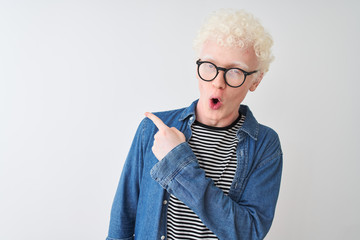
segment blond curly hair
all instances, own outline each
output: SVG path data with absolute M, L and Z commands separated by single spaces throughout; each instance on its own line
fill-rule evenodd
M 271 49 L 273 42 L 271 35 L 266 31 L 259 21 L 251 14 L 243 10 L 222 9 L 212 13 L 206 20 L 202 27 L 200 29 L 193 43 L 194 48 L 197 53 L 199 53 L 205 41 L 211 39 L 215 39 L 220 46 L 231 47 L 240 47 L 242 48 L 253 47 L 259 62 L 259 68 L 261 72 L 265 73 L 269 70 L 269 66 L 274 58 Z

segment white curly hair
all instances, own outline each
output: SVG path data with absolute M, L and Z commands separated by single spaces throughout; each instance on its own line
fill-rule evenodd
M 231 47 L 240 47 L 242 48 L 253 47 L 259 63 L 259 68 L 262 73 L 266 73 L 269 69 L 270 64 L 274 58 L 271 49 L 273 42 L 271 35 L 266 31 L 259 21 L 251 14 L 243 10 L 222 9 L 212 13 L 206 20 L 202 27 L 200 29 L 193 43 L 195 51 L 199 54 L 205 41 L 212 39 L 216 40 L 220 46 Z

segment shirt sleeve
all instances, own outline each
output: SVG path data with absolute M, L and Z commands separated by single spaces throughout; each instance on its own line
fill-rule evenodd
M 140 188 L 140 182 L 143 164 L 143 152 L 142 139 L 144 128 L 144 121 L 142 121 L 139 126 L 136 133 L 124 165 L 112 206 L 111 213 L 110 222 L 107 240 L 129 240 L 134 239 L 135 217 L 136 219 L 137 206 Z
M 175 196 L 195 212 L 206 226 L 220 239 L 263 239 L 269 230 L 273 219 L 280 186 L 282 166 L 282 154 L 279 141 L 276 134 L 276 139 L 269 143 L 265 153 L 249 174 L 246 185 L 239 201 L 235 201 L 224 193 L 221 189 L 216 186 L 210 178 L 206 178 L 204 170 L 200 168 L 197 160 L 189 145 L 185 142 L 180 144 L 171 151 L 158 163 L 152 168 L 151 173 L 152 178 L 171 194 Z

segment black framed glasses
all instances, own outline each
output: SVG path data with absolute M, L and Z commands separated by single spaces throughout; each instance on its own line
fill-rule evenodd
M 231 87 L 236 88 L 237 88 L 243 85 L 246 79 L 246 77 L 254 73 L 258 72 L 258 70 L 250 72 L 245 71 L 239 68 L 224 68 L 216 66 L 214 63 L 207 61 L 201 61 L 201 59 L 199 59 L 195 62 L 198 66 L 197 71 L 199 76 L 202 80 L 207 81 L 209 82 L 213 80 L 218 76 L 219 72 L 219 70 L 224 71 L 224 79 L 226 84 Z

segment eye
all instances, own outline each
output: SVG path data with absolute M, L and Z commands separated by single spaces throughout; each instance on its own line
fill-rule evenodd
M 212 69 L 216 67 L 212 64 L 210 63 L 209 63 L 204 63 L 206 68 Z
M 201 65 L 201 69 L 202 71 L 211 72 L 216 72 L 216 68 L 215 65 L 211 63 L 206 62 Z
M 226 74 L 226 78 L 227 77 L 229 81 L 236 80 L 236 81 L 244 79 L 244 74 L 241 70 L 236 68 L 232 68 L 231 70 L 230 68 Z
M 229 70 L 227 74 L 231 76 L 235 76 L 233 77 L 238 76 L 242 76 L 243 74 L 243 72 L 238 69 L 234 68 L 233 69 L 229 69 Z
M 238 74 L 242 74 L 242 73 L 239 69 L 233 68 L 234 69 L 230 69 L 229 72 L 231 74 L 237 75 Z

